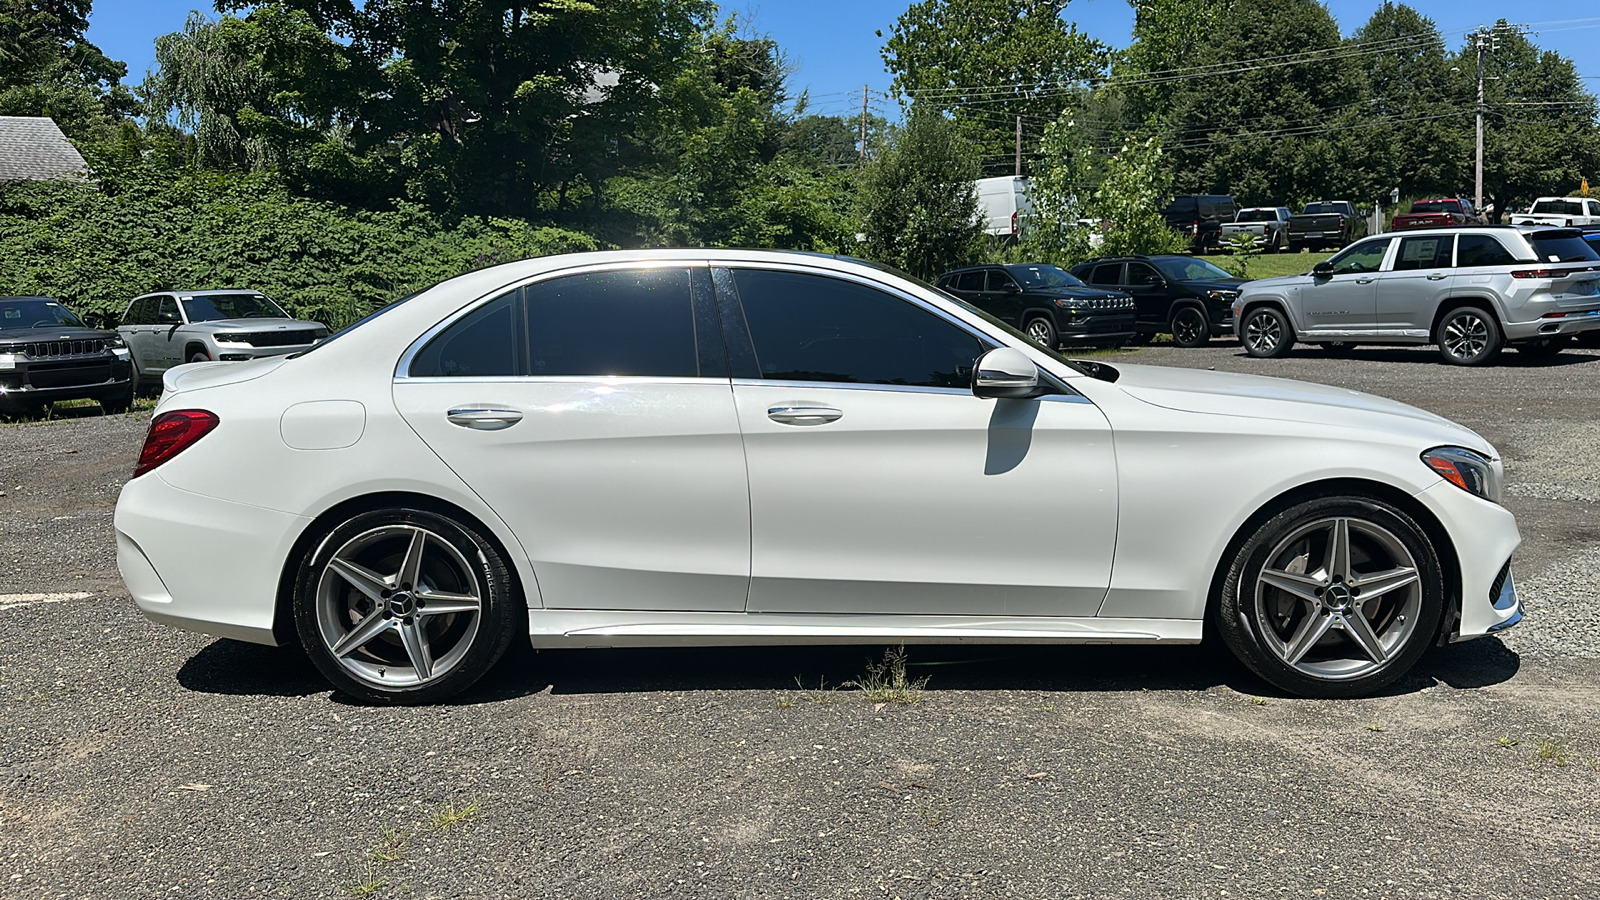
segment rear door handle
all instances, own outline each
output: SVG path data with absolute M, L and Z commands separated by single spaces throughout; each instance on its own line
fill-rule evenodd
M 1369 278 L 1359 278 L 1355 280 L 1355 283 L 1360 284 L 1367 284 L 1371 283 L 1375 279 Z
M 477 430 L 493 431 L 508 428 L 520 421 L 524 415 L 519 411 L 506 409 L 472 407 L 474 408 L 455 408 L 448 411 L 447 418 L 452 424 Z
M 825 424 L 835 421 L 842 417 L 842 411 L 836 408 L 820 407 L 774 407 L 768 409 L 768 417 L 774 421 L 784 424 L 805 426 Z
M 1447 277 L 1445 274 L 1437 273 L 1426 275 L 1428 280 L 1435 280 L 1433 281 L 1441 280 Z

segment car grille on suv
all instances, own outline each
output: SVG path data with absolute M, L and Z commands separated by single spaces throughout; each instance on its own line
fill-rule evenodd
M 242 333 L 231 336 L 234 341 L 246 343 L 256 347 L 277 347 L 310 344 L 315 340 L 316 332 L 312 330 L 298 330 L 296 331 L 279 331 L 256 333 Z
M 77 357 L 98 355 L 105 351 L 105 339 L 82 339 L 76 340 L 42 341 L 6 344 L 0 344 L 0 353 L 19 353 L 34 359 Z

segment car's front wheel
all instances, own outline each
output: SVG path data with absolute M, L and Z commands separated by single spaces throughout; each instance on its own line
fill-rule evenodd
M 1480 308 L 1468 306 L 1454 309 L 1441 318 L 1435 332 L 1434 339 L 1441 355 L 1447 363 L 1469 366 L 1485 364 L 1493 360 L 1503 347 L 1503 337 L 1494 315 Z
M 1249 356 L 1259 358 L 1272 358 L 1284 356 L 1293 345 L 1293 331 L 1284 314 L 1272 306 L 1259 306 L 1246 313 L 1240 329 L 1241 340 Z
M 1176 345 L 1187 348 L 1200 347 L 1210 339 L 1210 327 L 1205 315 L 1202 311 L 1192 306 L 1184 306 L 1175 311 L 1169 324 Z
M 301 561 L 294 597 L 295 624 L 302 643 L 317 668 L 340 690 L 362 701 L 384 704 L 420 704 L 436 702 L 456 694 L 481 678 L 503 654 L 523 619 L 509 567 L 494 545 L 470 526 L 434 512 L 406 507 L 359 513 L 331 529 Z
M 1331 496 L 1299 503 L 1273 516 L 1252 534 L 1234 556 L 1215 607 L 1218 631 L 1239 660 L 1271 684 L 1302 697 L 1358 697 L 1380 689 L 1405 674 L 1428 648 L 1439 630 L 1444 605 L 1442 573 L 1436 552 L 1423 530 L 1403 511 L 1383 501 L 1363 496 Z
M 1036 316 L 1026 323 L 1025 332 L 1030 339 L 1044 347 L 1051 349 L 1055 349 L 1057 345 L 1057 333 L 1053 322 L 1046 316 Z

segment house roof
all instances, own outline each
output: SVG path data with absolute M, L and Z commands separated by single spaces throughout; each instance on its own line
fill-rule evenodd
M 47 117 L 0 116 L 0 182 L 47 180 L 77 175 L 83 172 L 86 163 L 78 151 L 67 139 L 53 120 Z

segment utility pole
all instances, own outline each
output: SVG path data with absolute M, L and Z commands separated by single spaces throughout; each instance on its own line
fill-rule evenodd
M 1021 115 L 1016 116 L 1015 147 L 1015 175 L 1021 177 L 1021 158 L 1022 128 Z
M 864 168 L 867 146 L 867 123 L 869 92 L 869 84 L 863 84 L 863 100 L 860 121 L 860 163 Z
M 1474 208 L 1481 210 L 1483 201 L 1484 120 L 1485 102 L 1483 57 L 1485 50 L 1490 48 L 1491 37 L 1489 29 L 1481 29 L 1472 35 L 1476 51 L 1477 86 L 1476 107 L 1476 136 Z

